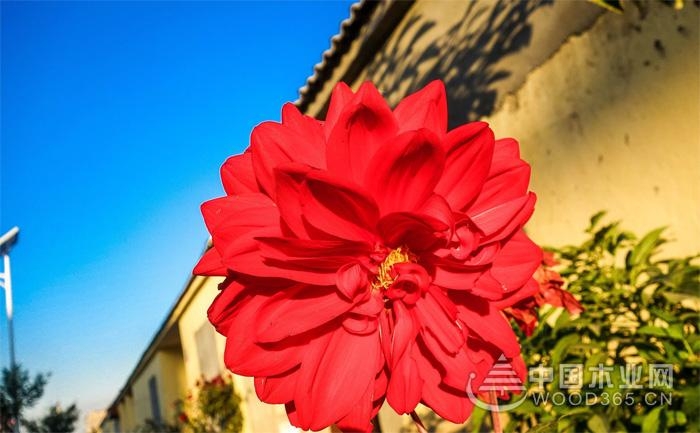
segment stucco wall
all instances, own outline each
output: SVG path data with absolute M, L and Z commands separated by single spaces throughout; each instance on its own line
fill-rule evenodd
M 646 2 L 646 12 L 631 7 L 624 16 L 606 14 L 587 32 L 568 40 L 552 58 L 531 73 L 522 88 L 506 98 L 501 108 L 487 118 L 498 135 L 518 137 L 524 156 L 533 166 L 532 189 L 539 194 L 537 209 L 527 229 L 538 242 L 554 245 L 580 240 L 589 216 L 601 209 L 608 210 L 611 218 L 622 219 L 627 226 L 640 234 L 658 226 L 669 226 L 668 235 L 676 241 L 665 249 L 664 254 L 691 254 L 700 252 L 700 75 L 698 35 L 699 9 L 691 4 L 679 13 L 657 2 Z
M 149 385 L 150 377 L 155 377 L 161 417 L 162 422 L 173 424 L 176 414 L 174 403 L 184 395 L 184 374 L 179 354 L 170 350 L 158 350 L 148 364 L 135 380 L 132 387 L 133 399 L 132 407 L 134 412 L 132 420 L 127 421 L 122 414 L 122 431 L 133 431 L 133 427 L 145 425 L 146 420 L 153 419 Z
M 178 323 L 180 338 L 185 366 L 186 386 L 187 389 L 192 389 L 199 378 L 201 369 L 199 365 L 199 361 L 195 336 L 196 331 L 202 326 L 208 323 L 206 312 L 209 306 L 218 292 L 218 285 L 221 280 L 217 278 L 207 278 L 203 285 L 187 307 L 183 312 Z M 224 371 L 223 356 L 224 343 L 223 339 L 220 335 L 216 334 L 217 348 L 217 353 L 221 371 Z
M 585 1 L 550 1 L 546 0 L 514 1 L 505 0 L 468 2 L 424 0 L 414 4 L 372 61 L 354 81 L 355 86 L 366 80 L 373 81 L 393 106 L 405 95 L 435 79 L 443 80 L 448 87 L 449 123 L 454 126 L 490 113 L 499 105 L 506 94 L 520 87 L 530 71 L 550 57 L 568 37 L 589 28 L 602 13 L 602 9 Z
M 119 417 L 119 427 L 117 431 L 122 432 L 130 432 L 135 431 L 138 423 L 135 417 L 134 408 L 134 399 L 132 394 L 125 397 L 118 407 Z
M 158 383 L 161 411 L 164 421 L 171 423 L 176 419 L 178 412 L 174 402 L 184 396 L 186 391 L 185 382 L 186 384 L 183 358 L 180 349 L 171 349 L 160 351 L 161 376 Z

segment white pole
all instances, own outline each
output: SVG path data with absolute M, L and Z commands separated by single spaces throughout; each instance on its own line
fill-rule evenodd
M 0 275 L 1 280 L 0 285 L 5 291 L 6 311 L 8 322 L 9 343 L 10 353 L 10 369 L 13 375 L 17 371 L 14 348 L 13 313 L 11 271 L 9 253 L 10 249 L 17 241 L 19 232 L 19 228 L 15 226 L 6 233 L 0 236 L 0 251 L 3 255 L 3 263 L 4 267 L 3 271 Z M 13 427 L 14 433 L 20 433 L 20 423 L 19 414 L 13 414 L 15 417 L 15 423 Z M 17 395 L 11 397 L 17 398 Z
M 8 319 L 11 320 L 13 315 L 12 294 L 11 276 L 10 261 L 9 254 L 4 254 L 4 279 L 6 307 L 6 311 Z
M 10 355 L 10 368 L 14 375 L 16 365 L 14 347 L 14 337 L 12 317 L 13 313 L 12 295 L 11 272 L 9 254 L 5 253 L 3 256 L 4 267 L 2 275 L 3 279 L 3 287 L 5 291 L 6 310 L 8 322 L 9 343 Z M 18 416 L 13 427 L 14 433 L 20 433 L 19 426 L 20 421 Z
M 11 271 L 9 254 L 5 253 L 3 258 L 4 262 L 3 283 L 5 291 L 5 296 L 6 312 L 8 321 L 8 325 L 10 349 L 10 364 L 12 368 L 16 365 L 15 360 L 13 322 L 13 305 L 12 292 Z

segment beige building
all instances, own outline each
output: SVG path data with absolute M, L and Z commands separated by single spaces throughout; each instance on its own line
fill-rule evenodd
M 356 88 L 365 80 L 373 80 L 392 104 L 435 78 L 446 81 L 451 128 L 470 120 L 485 119 L 500 137 L 511 136 L 520 140 L 523 156 L 533 167 L 532 189 L 538 194 L 537 210 L 527 230 L 538 243 L 555 246 L 579 241 L 590 216 L 603 208 L 638 234 L 659 226 L 668 226 L 668 234 L 676 240 L 664 253 L 678 255 L 700 252 L 700 83 L 699 8 L 690 1 L 679 11 L 659 1 L 627 2 L 625 14 L 614 14 L 586 1 L 417 1 L 360 2 L 356 5 L 300 93 L 299 107 L 312 116 L 323 118 L 333 84 L 342 80 Z M 173 403 L 191 389 L 200 375 L 211 376 L 223 371 L 223 340 L 206 321 L 206 310 L 217 292 L 217 278 L 193 277 L 188 284 L 109 409 L 102 431 L 130 432 L 149 419 L 171 421 L 175 415 Z M 235 385 L 244 402 L 245 432 L 292 432 L 281 407 L 261 404 L 257 399 L 250 378 L 235 377 Z M 384 408 L 379 417 L 384 432 L 395 432 L 404 421 Z

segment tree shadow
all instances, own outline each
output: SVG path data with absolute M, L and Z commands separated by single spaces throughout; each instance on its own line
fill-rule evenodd
M 552 4 L 552 0 L 516 1 L 499 0 L 494 3 L 469 2 L 464 13 L 458 22 L 436 38 L 428 33 L 436 26 L 436 22 L 423 19 L 420 15 L 414 15 L 399 30 L 399 37 L 387 44 L 368 68 L 368 78 L 374 82 L 391 102 L 397 102 L 401 97 L 418 89 L 434 79 L 442 79 L 447 87 L 448 103 L 450 108 L 449 121 L 450 128 L 492 113 L 497 101 L 499 84 L 512 74 L 500 60 L 528 46 L 532 35 L 532 26 L 529 20 L 531 14 L 540 7 Z

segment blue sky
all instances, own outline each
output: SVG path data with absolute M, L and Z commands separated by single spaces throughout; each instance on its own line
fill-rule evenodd
M 43 400 L 32 413 L 43 412 L 51 403 L 77 401 L 83 412 L 105 406 L 113 399 L 188 278 L 207 237 L 199 212 L 199 203 L 221 193 L 217 170 L 226 157 L 246 148 L 252 126 L 264 120 L 277 120 L 282 103 L 292 101 L 349 12 L 350 1 L 338 2 L 218 2 L 214 3 L 118 2 L 113 3 L 1 2 L 2 26 L 0 172 L 0 232 L 20 225 L 20 241 L 12 252 L 17 360 L 33 372 L 50 371 L 52 375 Z M 0 367 L 9 365 L 5 314 L 0 319 Z

